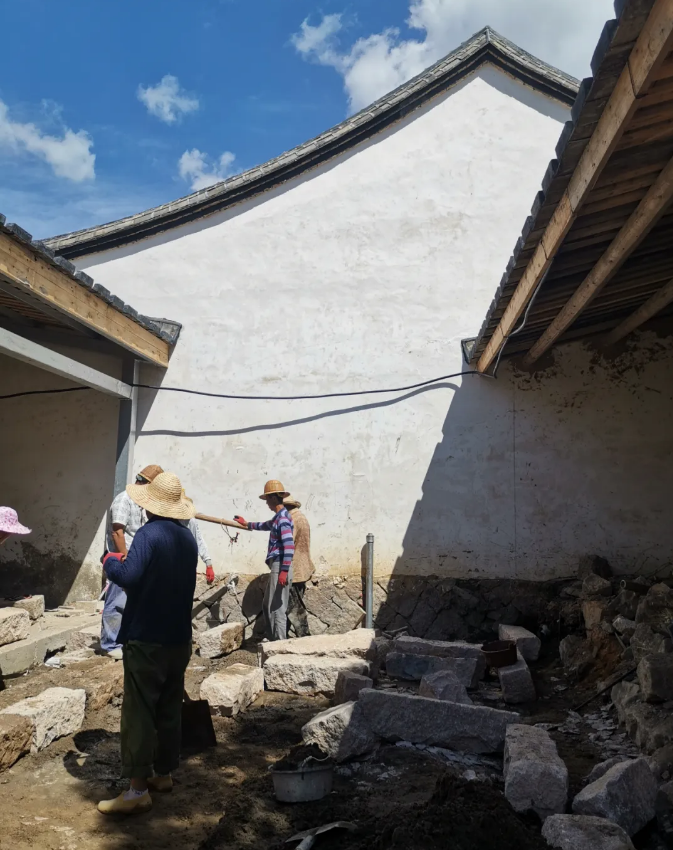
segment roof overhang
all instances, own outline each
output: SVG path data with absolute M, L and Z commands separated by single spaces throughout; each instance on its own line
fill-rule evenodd
M 542 185 L 481 330 L 471 350 L 471 360 L 485 373 L 502 354 L 524 354 L 524 365 L 530 366 L 554 344 L 607 331 L 605 343 L 610 345 L 673 303 L 673 4 L 673 0 L 617 0 L 617 19 L 607 22 L 592 61 L 593 78 L 584 80 Z

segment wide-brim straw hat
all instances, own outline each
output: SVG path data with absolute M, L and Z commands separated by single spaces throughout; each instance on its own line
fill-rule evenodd
M 287 497 L 289 498 L 284 498 L 283 502 L 285 506 L 290 509 L 297 509 L 301 508 L 302 503 L 298 500 L 292 497 Z
M 268 480 L 265 485 L 263 494 L 258 497 L 262 500 L 264 500 L 270 495 L 278 495 L 284 498 L 290 496 L 289 491 L 286 491 L 281 482 L 277 480 Z
M 131 484 L 126 486 L 126 491 L 132 500 L 141 507 L 153 514 L 162 517 L 176 519 L 193 519 L 196 513 L 194 505 L 186 500 L 180 480 L 175 474 L 168 472 L 163 472 L 152 481 L 146 485 Z
M 140 471 L 138 475 L 143 477 L 149 482 L 153 481 L 158 475 L 163 473 L 164 471 L 162 467 L 156 464 L 152 464 L 147 466 Z
M 31 530 L 21 524 L 18 520 L 18 516 L 16 511 L 9 507 L 0 507 L 0 533 L 6 533 L 22 535 L 30 534 Z

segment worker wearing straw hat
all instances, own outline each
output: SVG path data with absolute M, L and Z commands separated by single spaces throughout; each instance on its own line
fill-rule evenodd
M 130 788 L 115 799 L 99 802 L 98 810 L 105 814 L 129 814 L 148 810 L 153 804 L 148 790 L 167 791 L 172 789 L 171 771 L 178 767 L 181 735 L 181 717 L 185 671 L 191 655 L 192 626 L 191 617 L 198 553 L 193 533 L 181 523 L 194 517 L 195 507 L 183 497 L 182 485 L 176 475 L 164 471 L 147 485 L 133 484 L 126 488 L 130 498 L 147 512 L 148 521 L 136 534 L 130 551 L 123 562 L 118 554 L 108 554 L 105 565 L 112 581 L 126 589 L 128 597 L 118 638 L 124 647 L 124 695 L 121 720 L 122 775 L 130 779 Z
M 31 529 L 24 526 L 19 522 L 17 512 L 13 509 L 9 507 L 0 507 L 0 545 L 4 544 L 12 535 L 26 535 L 31 533 Z
M 285 640 L 287 635 L 287 614 L 292 577 L 292 565 L 294 553 L 293 522 L 282 500 L 290 495 L 279 480 L 270 480 L 265 484 L 264 492 L 259 498 L 265 501 L 274 515 L 273 519 L 265 522 L 248 522 L 240 516 L 233 517 L 236 521 L 247 526 L 249 530 L 269 531 L 269 541 L 266 559 L 270 574 L 265 593 L 263 607 L 267 638 L 271 640 Z
M 310 635 L 309 629 L 307 611 L 304 601 L 306 584 L 311 578 L 315 569 L 311 558 L 310 547 L 310 526 L 307 518 L 301 510 L 301 502 L 291 496 L 284 499 L 284 504 L 288 511 L 293 522 L 295 551 L 293 561 L 293 577 L 288 609 L 288 621 L 298 638 Z

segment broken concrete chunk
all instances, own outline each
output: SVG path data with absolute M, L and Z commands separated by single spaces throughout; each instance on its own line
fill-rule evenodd
M 208 658 L 215 658 L 229 654 L 242 646 L 244 635 L 244 627 L 242 623 L 226 623 L 211 629 L 197 632 L 196 639 L 201 657 Z
M 515 642 L 518 650 L 522 657 L 528 662 L 533 662 L 538 659 L 541 647 L 541 641 L 536 635 L 523 627 L 500 624 L 498 631 L 499 640 L 511 641 Z
M 671 653 L 673 649 L 673 645 L 671 638 L 654 631 L 650 625 L 643 623 L 638 623 L 632 636 L 630 646 L 632 648 L 634 661 L 638 664 L 645 656 L 663 653 Z
M 594 660 L 590 645 L 588 641 L 575 635 L 568 635 L 559 643 L 559 650 L 561 661 L 568 675 L 574 678 L 581 679 L 585 677 L 594 664 Z
M 29 718 L 33 725 L 31 751 L 36 752 L 43 749 L 56 739 L 77 732 L 81 727 L 84 718 L 86 698 L 85 689 L 57 688 L 46 689 L 38 696 L 26 699 L 12 705 L 0 712 L 0 714 L 19 715 Z
M 377 656 L 377 646 L 375 640 L 375 631 L 366 629 L 357 629 L 343 634 L 329 635 L 325 634 L 281 641 L 272 641 L 263 645 L 263 657 L 264 663 L 268 659 L 283 655 L 323 657 L 328 658 L 351 658 L 355 657 L 375 661 Z
M 610 769 L 617 764 L 623 763 L 625 759 L 622 757 L 613 757 L 597 764 L 593 768 L 583 781 L 584 786 L 591 784 L 601 778 Z
M 609 597 L 612 593 L 612 586 L 611 582 L 595 574 L 590 574 L 583 580 L 582 591 L 584 597 Z
M 0 771 L 6 770 L 10 767 L 23 755 L 30 751 L 33 729 L 33 724 L 28 717 L 17 715 L 5 714 L 0 717 Z
M 442 670 L 437 672 L 424 675 L 421 681 L 419 692 L 419 696 L 442 700 L 448 702 L 467 704 L 472 704 L 472 701 L 468 695 L 465 685 L 462 684 L 454 672 L 450 670 Z
M 625 637 L 630 638 L 633 636 L 636 628 L 636 624 L 634 620 L 630 620 L 620 614 L 613 620 L 612 625 L 616 632 Z
M 360 691 L 366 688 L 373 688 L 374 683 L 372 678 L 355 673 L 349 670 L 343 670 L 338 673 L 335 689 L 335 694 L 334 701 L 336 705 L 357 700 Z
M 496 710 L 489 707 L 445 702 L 438 700 L 387 691 L 363 690 L 358 697 L 366 719 L 373 732 L 385 740 L 395 742 L 403 740 L 411 742 L 439 746 L 460 751 L 476 753 L 489 753 L 503 751 L 506 726 L 521 720 L 517 713 Z
M 328 709 L 318 714 L 302 728 L 302 735 L 305 745 L 316 744 L 323 751 L 339 762 L 365 754 L 375 749 L 379 742 L 378 738 L 372 731 L 366 721 L 361 707 L 358 702 L 350 701 Z
M 635 619 L 638 625 L 644 624 L 651 627 L 654 632 L 670 638 L 669 627 L 673 620 L 673 589 L 662 583 L 652 586 L 644 597 L 640 599 Z
M 651 703 L 659 703 L 673 700 L 673 653 L 646 656 L 638 663 L 637 675 L 644 701 Z
M 552 848 L 560 850 L 634 850 L 634 846 L 626 832 L 619 826 L 600 817 L 558 814 L 550 817 L 545 821 L 542 831 L 542 836 Z
M 261 668 L 249 666 L 244 664 L 234 664 L 229 667 L 210 675 L 202 682 L 200 690 L 200 698 L 208 701 L 212 713 L 224 716 L 234 716 L 254 702 L 264 689 L 264 676 Z
M 643 829 L 655 816 L 655 800 L 657 792 L 657 783 L 645 758 L 640 758 L 623 762 L 610 768 L 599 780 L 587 786 L 575 797 L 572 807 L 574 813 L 602 817 L 619 825 L 631 836 Z
M 28 612 L 17 608 L 11 607 L 9 608 L 0 608 L 0 646 L 28 638 L 30 627 L 30 618 Z
M 537 696 L 531 673 L 525 660 L 519 656 L 516 664 L 497 669 L 504 701 L 508 704 L 520 704 L 535 701 Z
M 334 694 L 339 673 L 343 671 L 350 671 L 368 677 L 371 672 L 371 663 L 362 658 L 352 657 L 338 658 L 303 655 L 278 655 L 270 658 L 264 664 L 264 678 L 268 689 L 288 693 L 311 695 L 323 694 L 330 695 Z
M 45 599 L 43 595 L 36 595 L 17 600 L 13 602 L 13 607 L 27 611 L 32 622 L 35 621 L 44 615 L 45 609 Z
M 532 726 L 513 724 L 507 727 L 505 742 L 504 761 L 505 795 L 515 811 L 522 813 L 533 811 L 543 821 L 551 815 L 565 812 L 569 781 L 567 768 L 559 756 L 554 742 L 545 730 Z

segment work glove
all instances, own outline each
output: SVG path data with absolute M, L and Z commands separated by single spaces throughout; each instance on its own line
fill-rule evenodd
M 279 576 L 278 581 L 280 585 L 284 587 L 287 586 L 289 577 L 289 572 L 285 570 L 279 571 Z
M 110 559 L 115 559 L 123 562 L 124 556 L 120 553 L 115 553 L 109 552 L 104 555 L 103 560 L 103 568 L 105 572 L 107 564 Z
M 206 570 L 206 579 L 208 584 L 212 584 L 215 579 L 215 574 L 212 565 L 207 565 Z
M 246 527 L 248 526 L 248 522 L 242 517 L 238 515 L 234 515 L 234 520 L 240 524 Z

